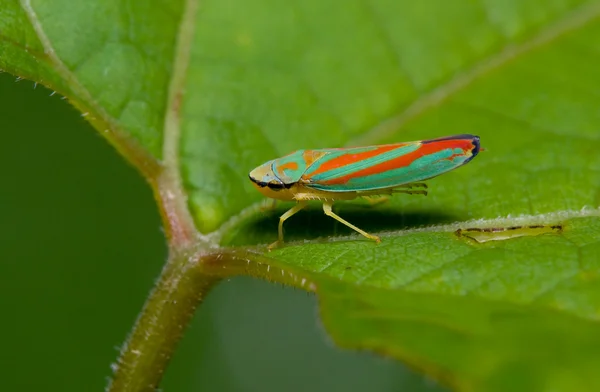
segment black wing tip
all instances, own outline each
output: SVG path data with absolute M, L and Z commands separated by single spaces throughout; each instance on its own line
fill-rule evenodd
M 443 137 L 427 140 L 425 140 L 420 143 L 425 144 L 436 142 L 451 140 L 458 140 L 471 139 L 476 146 L 479 146 L 479 136 L 478 136 L 471 134 L 458 134 L 460 135 L 455 135 Z M 479 147 L 476 148 L 479 149 Z
M 477 156 L 480 150 L 481 150 L 480 145 L 480 137 L 476 135 L 468 134 L 458 134 L 460 135 L 455 135 L 444 137 L 423 141 L 422 140 L 422 144 L 426 144 L 435 142 L 453 140 L 470 140 L 473 146 L 471 151 L 472 155 L 466 160 L 462 163 L 465 164 L 472 160 L 476 156 Z
M 467 163 L 477 156 L 481 148 L 480 147 L 480 140 L 479 136 L 471 135 L 467 135 L 471 137 L 471 141 L 474 147 L 471 151 L 472 155 L 463 163 Z

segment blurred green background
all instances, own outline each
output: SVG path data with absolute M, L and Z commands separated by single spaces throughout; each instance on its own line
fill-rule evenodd
M 141 176 L 117 154 L 66 101 L 29 81 L 15 82 L 15 76 L 1 74 L 0 79 L 0 109 L 4 138 L 1 167 L 4 174 L 0 202 L 0 238 L 3 257 L 0 263 L 0 294 L 3 319 L 0 325 L 2 391 L 102 391 L 119 347 L 129 331 L 166 257 L 166 249 L 157 210 L 150 190 Z M 318 322 L 315 296 L 300 291 L 246 278 L 236 278 L 218 285 L 198 312 L 167 373 L 162 389 L 166 391 L 413 391 L 440 391 L 439 387 L 395 362 L 366 353 L 347 352 L 334 347 Z

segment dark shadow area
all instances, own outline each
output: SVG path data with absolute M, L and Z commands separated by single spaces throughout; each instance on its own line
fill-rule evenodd
M 316 316 L 318 303 L 315 296 L 299 290 L 245 277 L 235 277 L 215 287 L 199 311 L 173 359 L 173 365 L 167 374 L 163 387 L 165 391 L 181 391 L 182 380 L 188 380 L 190 388 L 184 391 L 203 391 L 207 385 L 212 388 L 207 390 L 227 392 L 274 391 L 299 392 L 303 391 L 386 392 L 398 391 L 423 392 L 441 392 L 447 390 L 431 379 L 417 374 L 400 363 L 387 358 L 382 358 L 368 351 L 343 350 L 336 347 Z
M 438 210 L 420 210 L 402 211 L 395 207 L 372 207 L 347 203 L 341 203 L 334 206 L 334 212 L 344 219 L 358 227 L 372 234 L 390 231 L 398 231 L 433 225 L 445 224 L 461 220 L 459 216 Z M 285 242 L 324 239 L 330 237 L 351 235 L 357 233 L 343 224 L 324 214 L 321 206 L 315 203 L 287 220 L 284 225 Z M 271 243 L 277 239 L 279 217 L 293 205 L 288 203 L 246 221 L 233 230 L 233 234 L 225 239 L 226 244 L 235 246 Z
M 0 161 L 3 170 L 3 186 L 0 195 L 0 248 L 2 255 L 0 266 L 0 303 L 4 322 L 0 326 L 2 354 L 10 368 L 2 373 L 2 391 L 103 391 L 110 371 L 110 364 L 116 360 L 119 346 L 128 334 L 166 258 L 166 248 L 159 215 L 150 189 L 144 180 L 68 103 L 49 91 L 28 81 L 15 82 L 12 76 L 3 73 L 0 77 L 0 115 L 3 120 L 3 150 Z

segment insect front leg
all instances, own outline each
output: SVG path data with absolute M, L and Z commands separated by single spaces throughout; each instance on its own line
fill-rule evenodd
M 323 209 L 325 214 L 333 218 L 343 224 L 356 231 L 366 237 L 379 243 L 381 241 L 379 237 L 368 233 L 362 230 L 343 219 L 336 214 L 332 210 L 332 202 L 323 202 Z
M 275 242 L 268 246 L 269 251 L 270 250 L 283 243 L 283 223 L 289 218 L 306 207 L 307 203 L 306 201 L 298 201 L 297 204 L 282 215 L 279 220 L 278 233 L 278 241 Z
M 275 209 L 277 205 L 277 200 L 275 199 L 265 199 L 260 208 L 261 211 L 263 212 L 270 211 Z

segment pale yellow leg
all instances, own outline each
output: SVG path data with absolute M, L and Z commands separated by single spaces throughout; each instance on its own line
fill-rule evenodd
M 380 243 L 380 239 L 378 236 L 372 235 L 362 230 L 343 219 L 337 215 L 332 211 L 332 204 L 329 202 L 324 202 L 323 207 L 324 213 L 329 216 L 335 219 L 341 223 L 356 231 L 366 237 L 379 243 Z
M 380 196 L 376 197 L 370 196 L 363 196 L 364 199 L 368 202 L 368 206 L 370 207 L 378 205 L 386 202 L 389 201 L 389 196 Z
M 260 209 L 263 212 L 272 210 L 276 208 L 277 204 L 277 200 L 275 199 L 265 199 L 265 201 L 262 205 Z
M 283 243 L 283 224 L 285 220 L 286 220 L 307 206 L 307 202 L 303 201 L 299 201 L 297 204 L 286 212 L 280 217 L 278 229 L 278 241 L 275 242 L 268 246 L 269 251 L 270 250 Z

